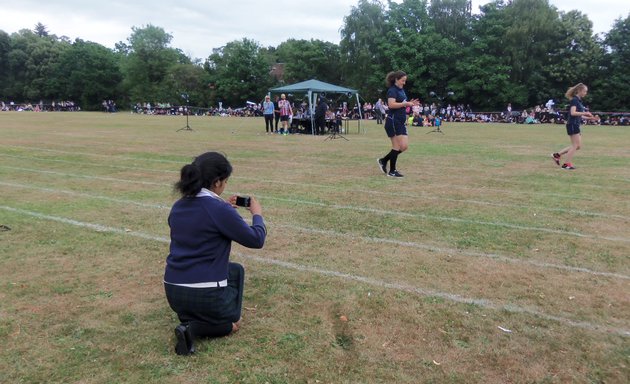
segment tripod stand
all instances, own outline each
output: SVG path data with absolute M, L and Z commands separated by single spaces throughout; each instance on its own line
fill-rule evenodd
M 184 112 L 186 116 L 186 126 L 183 127 L 177 130 L 177 132 L 184 130 L 187 131 L 193 131 L 189 124 L 189 101 L 188 94 L 183 94 L 181 95 L 184 100 L 186 101 L 186 105 L 184 111 Z
M 338 124 L 335 123 L 335 125 L 333 129 L 332 127 L 332 131 L 328 137 L 323 140 L 325 141 L 330 139 L 331 140 L 339 138 L 341 138 L 347 141 L 349 141 L 348 139 L 339 133 L 339 128 Z
M 177 132 L 184 130 L 187 131 L 195 131 L 190 127 L 189 122 L 189 116 L 188 107 L 187 105 L 184 111 L 186 116 L 186 126 L 183 127 L 177 130 Z

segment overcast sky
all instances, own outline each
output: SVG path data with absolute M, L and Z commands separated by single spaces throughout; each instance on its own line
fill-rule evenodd
M 316 39 L 338 43 L 340 39 L 339 30 L 343 24 L 343 19 L 358 2 L 358 0 L 276 0 L 272 1 L 248 0 L 223 1 L 201 0 L 180 0 L 172 2 L 164 2 L 157 0 L 110 0 L 104 1 L 82 0 L 37 1 L 19 0 L 3 5 L 0 14 L 0 30 L 10 33 L 23 29 L 32 29 L 39 22 L 45 25 L 51 34 L 97 42 L 112 49 L 117 41 L 127 41 L 133 26 L 140 27 L 150 24 L 161 27 L 174 37 L 170 46 L 181 49 L 192 58 L 205 58 L 212 53 L 212 49 L 220 47 L 231 41 L 239 40 L 245 37 L 252 39 L 264 46 L 276 46 L 289 38 L 302 39 Z M 626 18 L 630 13 L 630 0 L 550 0 L 551 4 L 563 11 L 578 10 L 587 15 L 594 24 L 594 33 L 608 32 L 616 18 Z M 473 0 L 473 12 L 478 13 L 479 4 L 489 3 L 485 0 Z

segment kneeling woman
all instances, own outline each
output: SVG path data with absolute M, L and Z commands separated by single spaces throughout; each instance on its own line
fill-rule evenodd
M 221 337 L 238 330 L 241 315 L 244 277 L 244 268 L 240 265 L 229 261 L 232 240 L 248 248 L 262 248 L 266 237 L 266 230 L 260 205 L 253 196 L 248 208 L 252 215 L 251 227 L 236 211 L 236 195 L 224 201 L 221 197 L 232 171 L 232 166 L 222 153 L 208 152 L 199 156 L 190 164 L 185 165 L 181 170 L 180 180 L 174 187 L 182 196 L 172 207 L 168 220 L 171 238 L 170 252 L 166 260 L 164 283 L 167 299 L 171 308 L 176 312 L 181 323 L 174 329 L 177 338 L 176 353 L 184 356 L 194 352 L 193 339 L 203 337 Z

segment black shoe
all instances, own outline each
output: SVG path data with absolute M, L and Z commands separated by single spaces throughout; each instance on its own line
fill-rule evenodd
M 382 161 L 383 160 L 379 158 L 378 157 L 377 162 L 381 171 L 385 174 L 387 174 L 386 164 Z
M 405 176 L 403 175 L 396 170 L 392 170 L 394 171 L 390 171 L 387 175 L 390 177 L 392 177 L 401 178 Z
M 179 355 L 185 356 L 195 353 L 195 348 L 193 342 L 193 338 L 190 329 L 189 325 L 185 324 L 179 324 L 175 329 L 175 333 L 177 341 L 175 348 L 176 354 Z

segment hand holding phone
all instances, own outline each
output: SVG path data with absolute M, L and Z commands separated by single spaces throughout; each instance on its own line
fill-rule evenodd
M 242 207 L 250 207 L 251 203 L 251 198 L 247 196 L 237 196 L 236 199 L 236 205 Z

